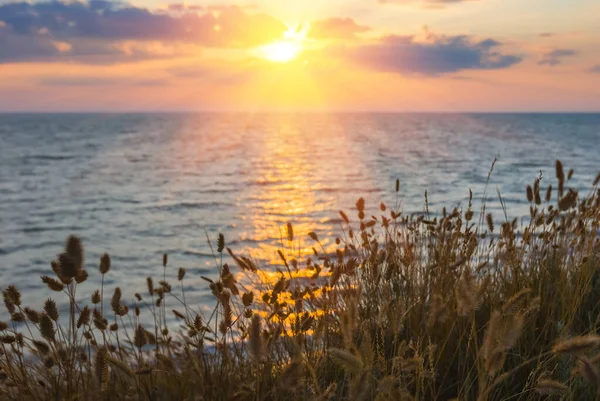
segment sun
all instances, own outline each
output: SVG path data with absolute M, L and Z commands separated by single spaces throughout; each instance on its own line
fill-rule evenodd
M 303 51 L 307 34 L 310 26 L 306 25 L 301 28 L 297 26 L 291 27 L 284 34 L 284 38 L 275 42 L 259 47 L 259 55 L 266 60 L 279 63 L 286 63 L 296 59 L 299 54 Z
M 262 57 L 270 61 L 282 63 L 288 62 L 296 58 L 298 54 L 302 51 L 302 47 L 297 43 L 283 39 L 283 40 L 266 45 L 261 48 Z

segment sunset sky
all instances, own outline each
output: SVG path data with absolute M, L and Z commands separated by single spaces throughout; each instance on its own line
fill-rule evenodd
M 330 111 L 600 111 L 600 1 L 594 0 L 310 0 L 187 1 L 137 0 L 132 2 L 94 1 L 15 2 L 0 0 L 0 111 L 263 111 L 286 110 Z

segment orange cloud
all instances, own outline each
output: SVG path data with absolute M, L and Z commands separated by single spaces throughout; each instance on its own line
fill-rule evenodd
M 354 39 L 358 35 L 362 33 L 368 32 L 372 29 L 370 27 L 357 24 L 352 18 L 331 18 L 324 20 L 316 21 L 311 24 L 311 28 L 309 36 L 316 39 Z
M 424 8 L 434 8 L 432 9 L 442 8 L 447 5 L 466 2 L 479 1 L 477 0 L 377 0 L 380 4 L 403 5 L 416 4 L 421 6 Z

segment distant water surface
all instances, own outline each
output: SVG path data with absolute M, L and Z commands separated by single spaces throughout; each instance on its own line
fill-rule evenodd
M 96 269 L 100 255 L 108 251 L 114 264 L 107 285 L 119 284 L 130 298 L 135 291 L 145 292 L 145 276 L 162 274 L 162 253 L 169 253 L 168 273 L 173 277 L 178 266 L 187 267 L 187 300 L 206 308 L 214 303 L 201 276 L 215 276 L 215 263 L 206 238 L 213 240 L 222 231 L 229 247 L 268 263 L 274 260 L 286 222 L 293 222 L 297 238 L 304 242 L 308 231 L 314 231 L 322 238 L 339 232 L 338 210 L 343 209 L 354 218 L 353 206 L 361 195 L 374 215 L 382 199 L 391 206 L 396 204 L 395 179 L 401 179 L 399 203 L 406 213 L 422 213 L 426 189 L 431 211 L 440 212 L 442 206 L 466 205 L 470 187 L 479 205 L 492 160 L 497 159 L 488 190 L 490 210 L 500 211 L 496 189 L 500 191 L 512 218 L 528 214 L 524 188 L 543 172 L 542 187 L 554 181 L 554 161 L 559 158 L 576 172 L 570 185 L 587 190 L 600 168 L 600 115 L 431 115 L 351 114 L 329 115 L 310 114 L 76 115 L 59 115 L 0 115 L 0 286 L 15 284 L 24 291 L 24 304 L 38 306 L 50 293 L 40 282 L 39 275 L 50 273 L 50 261 L 60 252 L 69 233 L 79 234 L 84 241 L 90 278 L 80 296 L 88 296 L 100 281 Z

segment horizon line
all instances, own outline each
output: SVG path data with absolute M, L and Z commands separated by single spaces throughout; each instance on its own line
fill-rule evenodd
M 263 110 L 259 111 L 247 110 L 0 110 L 0 115 L 19 114 L 97 114 L 188 114 L 324 114 L 322 115 L 331 114 L 447 114 L 451 115 L 470 114 L 600 114 L 600 109 L 596 110 L 511 110 L 447 111 L 432 111 L 416 110 L 412 111 L 376 110 L 370 110 L 333 110 L 329 111 L 321 110 Z

